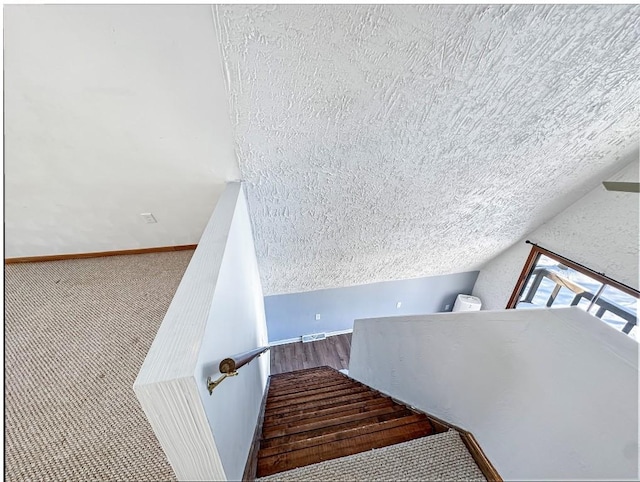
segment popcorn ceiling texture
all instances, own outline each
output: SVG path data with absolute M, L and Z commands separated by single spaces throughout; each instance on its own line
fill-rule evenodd
M 265 295 L 474 270 L 593 188 L 636 140 L 640 113 L 640 6 L 499 6 L 465 6 L 225 5 L 215 7 L 236 137 L 236 149 L 247 193 Z

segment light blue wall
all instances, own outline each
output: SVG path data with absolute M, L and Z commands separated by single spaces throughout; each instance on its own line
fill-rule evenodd
M 268 337 L 270 342 L 298 337 L 304 334 L 338 331 L 352 329 L 354 320 L 361 318 L 424 314 L 446 311 L 450 311 L 458 293 L 471 294 L 479 272 L 474 271 L 456 274 L 377 283 L 348 287 L 289 294 L 268 296 L 264 298 L 268 333 Z M 315 319 L 316 312 L 321 315 L 320 321 Z M 395 308 L 398 301 L 402 303 L 401 308 Z

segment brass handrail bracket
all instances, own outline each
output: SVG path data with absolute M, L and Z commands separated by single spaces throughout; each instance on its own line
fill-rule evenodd
M 239 375 L 238 374 L 237 370 L 232 372 L 223 374 L 221 377 L 214 381 L 212 381 L 211 377 L 207 377 L 207 386 L 210 396 L 212 393 L 213 389 L 219 385 L 222 381 L 228 377 Z
M 270 346 L 265 346 L 246 352 L 244 352 L 222 360 L 219 365 L 219 370 L 222 376 L 213 382 L 210 376 L 207 379 L 207 387 L 210 394 L 211 395 L 214 388 L 218 386 L 225 378 L 238 375 L 237 370 L 265 352 L 269 350 Z

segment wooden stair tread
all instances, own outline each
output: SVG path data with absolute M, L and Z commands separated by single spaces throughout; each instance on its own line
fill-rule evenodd
M 275 375 L 270 378 L 257 463 L 257 476 L 262 477 L 290 469 L 390 445 L 433 434 L 436 430 L 427 417 L 356 381 L 329 367 L 319 367 Z
M 311 380 L 307 380 L 303 382 L 289 384 L 277 387 L 276 388 L 278 395 L 282 395 L 290 393 L 295 393 L 303 391 L 306 389 L 337 385 L 347 383 L 353 383 L 345 377 L 340 379 L 334 378 L 324 378 Z
M 278 374 L 273 376 L 273 380 L 278 383 L 283 382 L 289 382 L 298 379 L 306 379 L 318 376 L 325 376 L 329 377 L 333 375 L 328 367 L 316 367 L 318 368 L 300 370 L 292 372 Z
M 287 406 L 265 410 L 265 420 L 269 420 L 279 417 L 304 413 L 309 413 L 311 409 L 322 409 L 340 406 L 346 403 L 350 403 L 354 401 L 362 401 L 375 399 L 380 396 L 373 392 L 362 392 L 360 393 L 354 393 L 337 397 L 332 399 L 330 398 L 295 405 L 295 407 L 291 406 Z
M 321 427 L 314 428 L 311 430 L 297 431 L 280 436 L 264 439 L 261 446 L 265 448 L 274 446 L 312 438 L 368 425 L 385 422 L 389 420 L 411 417 L 416 414 L 402 407 L 392 407 L 394 408 L 383 413 L 379 413 L 369 416 L 365 416 L 342 423 L 334 423 Z M 420 420 L 426 420 L 426 417 L 420 417 Z
M 290 391 L 268 397 L 267 403 L 272 402 L 271 403 L 288 400 L 294 400 L 301 397 L 301 395 L 310 396 L 327 392 L 334 392 L 341 389 L 348 388 L 352 388 L 353 384 L 348 381 L 341 381 L 340 383 L 330 384 L 324 384 L 305 387 L 303 386 L 298 388 L 298 390 L 294 392 Z
M 349 428 L 342 428 L 338 431 L 316 436 L 265 447 L 259 451 L 258 457 L 262 458 L 275 455 L 281 453 L 288 452 L 326 443 L 355 437 L 361 435 L 382 431 L 391 428 L 409 424 L 426 420 L 425 416 L 421 414 L 415 414 L 377 422 L 372 422 Z
M 350 377 L 342 376 L 340 377 L 324 375 L 319 375 L 309 378 L 303 378 L 299 380 L 283 381 L 276 385 L 277 390 L 285 390 L 291 388 L 299 388 L 303 384 L 307 385 L 311 384 L 335 382 L 346 381 L 354 381 L 348 378 Z
M 307 386 L 318 385 L 333 383 L 344 381 L 349 381 L 347 377 L 343 377 L 339 378 L 324 376 L 315 376 L 317 377 L 308 378 L 292 381 L 283 382 L 277 385 L 273 389 L 281 391 L 290 390 L 298 390 Z
M 330 377 L 334 375 L 329 371 L 333 369 L 329 367 L 315 367 L 317 368 L 307 369 L 273 375 L 274 381 L 279 382 L 285 381 L 289 382 L 298 379 L 303 379 L 318 376 L 323 376 Z
M 335 398 L 340 396 L 366 392 L 371 390 L 362 386 L 348 386 L 334 391 L 318 393 L 319 394 L 302 395 L 292 400 L 278 400 L 271 402 L 267 399 L 266 410 L 274 409 L 284 407 L 293 407 L 296 405 L 303 403 Z
M 305 420 L 319 420 L 339 414 L 345 415 L 351 413 L 363 412 L 370 408 L 393 405 L 394 402 L 388 398 L 374 398 L 366 400 L 356 400 L 328 408 L 311 411 L 305 411 L 300 413 L 292 414 L 287 413 L 276 416 L 272 416 L 268 421 L 273 424 L 282 425 L 288 424 Z
M 310 432 L 316 430 L 357 421 L 371 418 L 396 412 L 407 412 L 407 408 L 397 405 L 384 407 L 378 408 L 372 410 L 348 415 L 333 417 L 317 421 L 306 421 L 290 426 L 285 425 L 271 426 L 263 430 L 263 439 L 267 440 L 272 438 L 295 434 L 303 432 Z
M 258 477 L 261 477 L 322 461 L 338 458 L 369 450 L 403 442 L 424 436 L 429 435 L 431 427 L 428 421 L 424 421 L 391 428 L 378 432 L 365 434 L 343 440 L 336 441 L 258 459 Z
M 331 377 L 333 374 L 330 372 L 331 368 L 327 367 L 318 367 L 316 368 L 312 368 L 274 375 L 272 375 L 272 382 L 277 386 L 284 382 L 288 382 L 298 380 L 310 379 L 314 377 L 321 376 Z

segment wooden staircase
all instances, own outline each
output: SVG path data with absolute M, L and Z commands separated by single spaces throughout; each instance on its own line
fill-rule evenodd
M 449 428 L 430 420 L 425 414 L 413 410 L 329 367 L 318 367 L 271 376 L 266 403 L 257 463 L 257 476 L 261 477 L 316 463 L 407 441 L 445 431 Z

